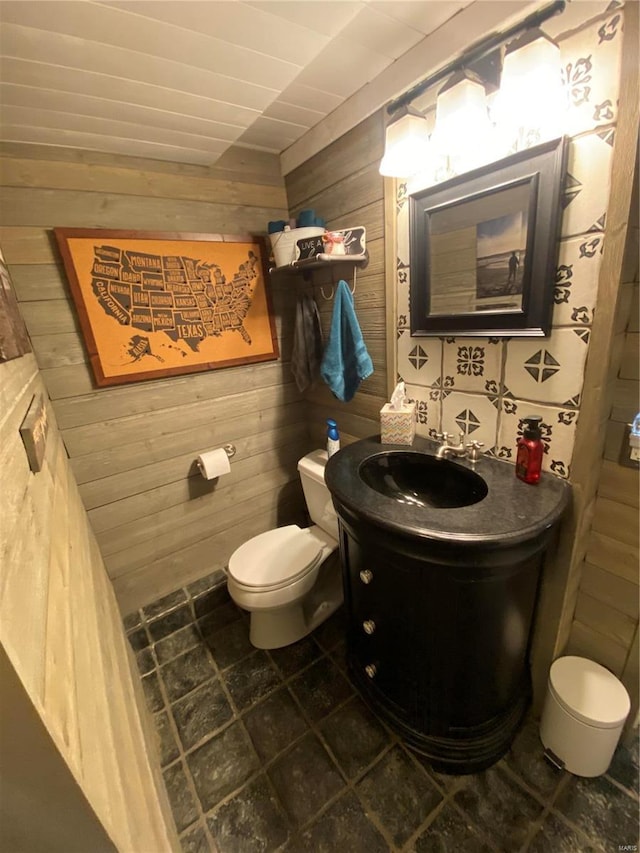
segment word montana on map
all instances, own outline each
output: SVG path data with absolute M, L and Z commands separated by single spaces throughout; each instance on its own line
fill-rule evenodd
M 244 320 L 251 306 L 253 286 L 258 276 L 259 259 L 251 249 L 229 282 L 218 264 L 176 254 L 156 254 L 104 245 L 94 245 L 94 255 L 91 273 L 91 290 L 104 312 L 122 325 L 145 332 L 162 332 L 175 343 L 184 342 L 196 353 L 204 339 L 219 336 L 228 331 L 237 331 L 248 345 L 252 339 L 244 326 Z

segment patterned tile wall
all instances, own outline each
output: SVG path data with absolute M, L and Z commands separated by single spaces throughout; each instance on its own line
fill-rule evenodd
M 618 103 L 623 16 L 622 3 L 571 3 L 563 32 L 561 16 L 552 20 L 553 36 L 560 46 L 563 68 L 571 99 L 565 132 L 570 137 L 551 333 L 547 338 L 517 338 L 411 337 L 409 327 L 409 224 L 407 183 L 397 186 L 397 350 L 398 378 L 406 381 L 408 396 L 417 402 L 417 433 L 433 437 L 441 431 L 457 434 L 461 431 L 484 444 L 485 452 L 514 462 L 516 439 L 521 435 L 524 416 L 543 415 L 544 469 L 563 477 L 569 477 L 577 421 L 585 391 L 583 384 L 592 322 L 597 308 L 597 285 L 604 241 Z

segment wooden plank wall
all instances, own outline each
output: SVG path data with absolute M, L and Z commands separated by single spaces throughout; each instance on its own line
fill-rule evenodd
M 39 365 L 54 406 L 67 453 L 124 614 L 225 564 L 231 552 L 249 536 L 298 517 L 302 502 L 295 462 L 308 449 L 305 406 L 289 372 L 294 302 L 291 279 L 274 281 L 273 294 L 281 358 L 277 361 L 97 390 L 93 383 L 75 313 L 51 231 L 53 226 L 74 226 L 230 233 L 266 231 L 267 221 L 287 216 L 286 196 L 277 156 L 231 148 L 212 168 L 174 164 L 88 152 L 14 144 L 4 146 L 1 167 L 3 198 L 0 240 L 14 283 Z M 199 452 L 230 442 L 238 447 L 231 473 L 215 486 L 199 477 L 193 461 Z
M 636 163 L 635 187 L 627 236 L 620 293 L 617 306 L 610 370 L 610 384 L 613 388 L 613 397 L 591 528 L 588 533 L 586 549 L 567 653 L 582 655 L 598 661 L 613 671 L 626 685 L 632 698 L 631 722 L 635 721 L 638 710 L 638 662 L 639 586 L 639 470 L 619 465 L 621 445 L 626 442 L 627 426 L 640 409 L 639 394 L 638 260 L 640 247 L 638 224 L 638 168 Z
M 366 269 L 358 271 L 354 301 L 356 312 L 366 345 L 374 365 L 374 374 L 362 383 L 354 399 L 347 404 L 339 402 L 322 381 L 306 393 L 309 432 L 313 446 L 325 446 L 326 418 L 333 417 L 337 420 L 342 442 L 347 442 L 379 432 L 379 410 L 385 401 L 387 387 L 384 225 L 384 203 L 383 180 L 378 171 L 384 145 L 383 116 L 378 112 L 287 175 L 286 186 L 291 215 L 295 215 L 302 209 L 311 208 L 327 220 L 328 229 L 365 226 L 370 260 Z M 306 284 L 298 277 L 298 288 L 311 287 L 320 311 L 323 333 L 327 339 L 333 304 L 332 300 L 323 298 L 320 285 L 325 282 L 324 293 L 330 295 L 331 273 L 314 273 L 312 283 Z M 346 266 L 339 271 L 353 284 L 351 267 Z
M 103 848 L 134 852 L 178 850 L 178 843 L 160 775 L 157 754 L 146 746 L 146 713 L 137 702 L 130 664 L 131 653 L 123 633 L 119 610 L 70 467 L 49 400 L 47 404 L 50 425 L 43 468 L 38 474 L 31 473 L 18 429 L 35 394 L 47 395 L 33 353 L 0 365 L 0 471 L 4 511 L 0 528 L 0 643 L 39 719 L 33 717 L 33 743 L 53 742 L 43 764 L 74 793 L 56 817 L 60 832 L 52 832 L 50 849 L 56 849 L 53 839 L 78 830 L 75 849 L 82 850 L 82 833 L 90 830 L 92 812 L 106 831 Z M 24 844 L 18 849 L 41 849 L 34 841 L 41 836 L 40 828 L 27 825 L 12 828 Z M 29 756 L 28 720 L 22 719 L 19 736 L 26 739 L 22 761 L 40 760 Z M 19 690 L 9 690 L 2 702 L 24 703 Z M 11 792 L 18 780 L 5 777 L 2 788 Z M 5 704 L 4 724 L 17 718 Z M 21 795 L 37 799 L 37 792 L 28 787 Z M 37 823 L 40 815 L 32 810 L 31 819 Z M 4 824 L 2 833 L 11 833 L 12 827 Z M 33 777 L 21 772 L 22 781 Z

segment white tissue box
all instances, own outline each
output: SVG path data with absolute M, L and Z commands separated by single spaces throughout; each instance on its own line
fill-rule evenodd
M 400 409 L 391 409 L 391 403 L 386 403 L 380 411 L 381 440 L 383 444 L 396 444 L 411 445 L 415 436 L 416 419 L 415 410 L 417 405 L 413 402 L 402 405 Z

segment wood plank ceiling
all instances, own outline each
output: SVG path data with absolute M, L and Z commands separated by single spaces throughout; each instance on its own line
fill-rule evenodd
M 4 0 L 0 5 L 0 138 L 5 141 L 63 146 L 211 166 L 231 144 L 280 153 L 398 58 L 471 2 L 467 0 L 434 2 L 409 0 L 255 0 L 129 0 L 125 2 L 90 2 L 86 0 Z

